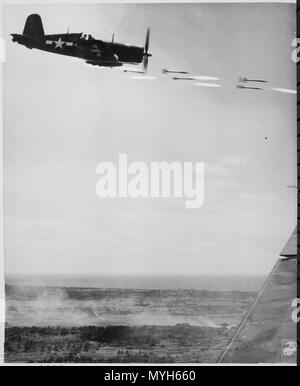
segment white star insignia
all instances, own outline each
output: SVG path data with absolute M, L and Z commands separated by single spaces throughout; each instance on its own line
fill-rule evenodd
M 62 49 L 63 47 L 63 45 L 65 42 L 61 40 L 61 39 L 60 37 L 58 41 L 54 41 L 55 45 L 55 49 L 58 48 Z

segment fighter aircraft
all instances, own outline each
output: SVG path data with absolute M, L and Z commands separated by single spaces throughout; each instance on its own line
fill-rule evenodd
M 185 75 L 189 74 L 188 72 L 184 71 L 180 71 L 172 70 L 162 69 L 162 73 L 165 74 L 185 74 Z
M 13 43 L 14 41 L 30 49 L 34 48 L 40 50 L 52 53 L 84 59 L 86 63 L 96 66 L 107 67 L 119 67 L 125 64 L 131 64 L 135 65 L 143 63 L 144 73 L 147 69 L 150 55 L 149 51 L 150 29 L 148 28 L 144 47 L 130 46 L 123 44 L 114 43 L 114 35 L 111 42 L 107 42 L 93 38 L 91 35 L 82 33 L 68 33 L 45 35 L 41 17 L 37 14 L 32 14 L 27 18 L 23 34 L 11 34 Z
M 238 89 L 242 89 L 257 90 L 263 90 L 262 88 L 256 87 L 250 87 L 239 85 L 237 87 Z
M 242 83 L 246 83 L 250 82 L 257 83 L 268 83 L 268 81 L 260 79 L 249 79 L 245 77 L 240 77 L 238 81 Z

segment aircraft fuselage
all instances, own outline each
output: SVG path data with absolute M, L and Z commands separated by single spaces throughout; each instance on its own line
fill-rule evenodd
M 86 61 L 91 64 L 114 66 L 122 65 L 123 63 L 140 64 L 143 60 L 144 48 L 134 46 L 130 46 L 116 43 L 110 43 L 94 39 L 90 39 L 86 40 L 82 38 L 82 33 L 70 34 L 65 34 L 45 35 L 37 39 L 25 35 L 13 34 L 12 33 L 13 41 L 25 46 L 30 49 L 36 49 L 57 54 L 74 57 L 77 57 Z
M 128 45 L 94 39 L 91 35 L 81 33 L 45 34 L 41 18 L 38 14 L 33 14 L 27 17 L 24 29 L 23 34 L 11 34 L 13 41 L 25 46 L 30 49 L 36 49 L 56 54 L 80 58 L 84 60 L 89 64 L 100 66 L 106 66 L 110 67 L 121 66 L 125 63 L 132 64 L 139 64 L 143 62 L 147 68 L 148 58 L 152 55 L 148 53 L 150 31 L 148 28 L 145 47 L 132 46 Z

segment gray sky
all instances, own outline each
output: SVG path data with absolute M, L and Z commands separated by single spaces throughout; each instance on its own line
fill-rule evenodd
M 266 78 L 271 82 L 269 87 L 294 88 L 296 80 L 295 66 L 291 60 L 291 43 L 295 36 L 295 5 L 215 5 L 141 5 L 29 5 L 5 6 L 4 11 L 4 30 L 7 41 L 7 60 L 4 67 L 4 147 L 5 189 L 5 237 L 6 271 L 12 273 L 169 274 L 265 274 L 270 270 L 296 223 L 296 192 L 285 187 L 296 184 L 296 96 L 267 90 L 260 93 L 236 90 L 236 81 L 239 76 Z M 206 162 L 205 206 L 196 210 L 185 209 L 183 200 L 165 199 L 101 199 L 96 196 L 96 165 L 102 161 L 116 162 L 119 153 L 127 153 L 130 161 L 193 161 Z M 150 62 L 149 75 L 156 76 L 155 80 L 134 80 L 120 70 L 95 68 L 79 60 L 28 49 L 11 42 L 9 33 L 22 33 L 26 18 L 31 12 L 42 15 L 45 33 L 65 33 L 70 26 L 71 32 L 88 32 L 98 38 L 110 40 L 114 31 L 117 41 L 143 45 L 147 27 L 151 27 L 150 51 L 154 55 Z M 169 77 L 161 75 L 161 67 L 186 70 L 195 75 L 217 76 L 222 78 L 222 89 L 210 89 L 171 81 Z

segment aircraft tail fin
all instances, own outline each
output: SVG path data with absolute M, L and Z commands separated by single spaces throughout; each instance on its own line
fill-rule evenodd
M 45 36 L 42 21 L 40 15 L 36 14 L 32 14 L 27 18 L 24 29 L 23 34 L 31 38 L 36 41 L 38 41 Z

